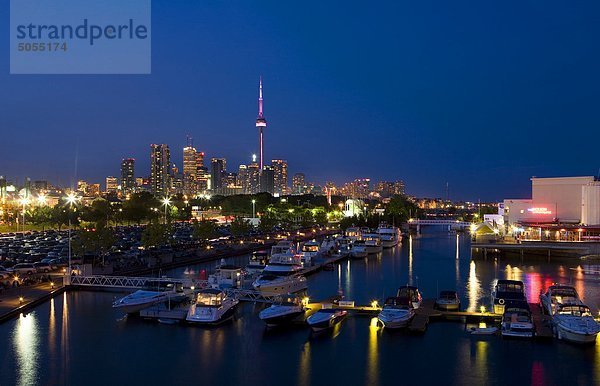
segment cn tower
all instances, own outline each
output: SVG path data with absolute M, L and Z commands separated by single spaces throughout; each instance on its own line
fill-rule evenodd
M 259 81 L 259 89 L 258 112 L 258 116 L 256 120 L 256 126 L 259 131 L 259 161 L 260 171 L 262 172 L 264 164 L 263 141 L 263 131 L 265 127 L 266 129 L 267 124 L 263 114 L 263 104 L 262 81 L 262 75 Z

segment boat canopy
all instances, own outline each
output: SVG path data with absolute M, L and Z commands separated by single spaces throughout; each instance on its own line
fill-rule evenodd
M 560 315 L 570 315 L 579 317 L 588 316 L 592 316 L 590 309 L 584 305 L 572 305 L 568 304 L 566 305 L 559 305 L 557 312 Z

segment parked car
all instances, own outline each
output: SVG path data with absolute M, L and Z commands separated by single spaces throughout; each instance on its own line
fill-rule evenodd
M 49 272 L 53 270 L 53 267 L 47 262 L 38 262 L 33 264 L 37 272 L 49 273 Z
M 0 266 L 0 279 L 6 279 L 12 276 L 12 270 L 10 270 L 2 266 Z
M 31 275 L 37 272 L 35 267 L 33 264 L 25 263 L 20 263 L 12 267 L 14 273 Z

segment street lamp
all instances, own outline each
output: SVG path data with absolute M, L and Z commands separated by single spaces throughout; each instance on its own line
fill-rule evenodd
M 25 232 L 25 216 L 26 206 L 29 202 L 29 199 L 25 197 L 23 197 L 19 200 L 22 205 L 22 214 L 23 222 L 22 220 L 23 228 L 23 232 Z
M 167 209 L 171 202 L 168 197 L 164 197 L 166 198 L 163 198 L 162 202 L 165 207 L 164 219 L 165 225 L 167 221 Z
M 47 197 L 43 194 L 39 194 L 41 195 L 38 195 L 37 200 L 39 205 L 42 206 L 46 205 L 47 201 Z
M 70 285 L 71 269 L 71 260 L 72 256 L 71 239 L 71 217 L 70 210 L 72 209 L 72 205 L 77 202 L 77 198 L 74 193 L 70 193 L 64 198 L 67 202 L 69 208 L 68 217 L 68 268 L 69 266 L 68 273 L 68 277 L 67 281 Z
M 256 200 L 254 199 L 252 199 L 253 213 L 253 220 L 256 216 L 255 207 Z

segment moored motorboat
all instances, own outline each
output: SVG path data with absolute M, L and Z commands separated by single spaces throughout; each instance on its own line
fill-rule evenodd
M 414 316 L 415 312 L 410 299 L 406 297 L 391 297 L 386 300 L 382 309 L 377 318 L 380 323 L 386 328 L 392 329 L 403 328 L 407 326 Z
M 356 227 L 348 227 L 345 232 L 345 236 L 353 242 L 361 239 L 361 232 L 360 228 Z
M 113 302 L 112 307 L 120 310 L 128 314 L 132 314 L 137 313 L 142 310 L 155 304 L 167 301 L 179 301 L 185 298 L 185 294 L 183 290 L 183 284 L 179 282 L 173 282 L 161 280 L 151 281 L 146 282 L 144 289 L 136 291 Z
M 460 308 L 460 300 L 456 291 L 448 290 L 444 290 L 446 291 L 441 291 L 439 296 L 436 300 L 435 304 L 435 308 L 446 311 L 458 311 Z
M 383 249 L 380 237 L 378 234 L 374 233 L 367 233 L 369 234 L 364 234 L 363 233 L 362 238 L 365 243 L 365 246 L 368 254 L 375 254 L 381 252 Z
M 422 301 L 422 297 L 418 287 L 406 285 L 407 286 L 401 287 L 397 290 L 397 298 L 405 298 L 409 300 L 411 308 L 418 309 L 420 306 Z
M 222 290 L 212 288 L 208 288 L 199 291 L 196 296 L 196 301 L 190 306 L 185 320 L 189 323 L 205 325 L 213 325 L 221 323 L 231 319 L 234 315 L 236 306 L 239 302 L 238 300 L 226 295 Z
M 320 247 L 319 243 L 313 240 L 303 243 L 300 254 L 301 256 L 301 262 L 304 267 L 308 267 L 312 265 L 315 258 L 319 255 L 319 251 Z
M 302 318 L 306 311 L 305 306 L 301 298 L 295 295 L 288 294 L 280 297 L 269 307 L 263 310 L 259 314 L 259 318 L 265 322 L 269 327 L 289 324 Z
M 534 327 L 530 310 L 527 301 L 510 301 L 505 304 L 505 310 L 502 318 L 501 333 L 503 337 L 532 338 L 534 335 Z
M 518 302 L 525 301 L 525 295 L 523 282 L 514 280 L 498 280 L 492 293 L 492 309 L 495 314 L 504 314 L 506 302 Z
M 559 339 L 563 339 L 575 343 L 594 343 L 600 331 L 600 324 L 595 321 L 588 306 L 581 304 L 561 304 L 557 305 L 556 312 L 553 319 L 556 330 L 556 334 Z
M 250 258 L 248 265 L 246 265 L 245 270 L 250 276 L 261 274 L 268 262 L 268 253 L 265 251 L 258 251 L 254 252 Z
M 367 248 L 364 241 L 362 240 L 358 240 L 353 242 L 352 247 L 350 251 L 350 256 L 355 259 L 362 258 L 364 258 L 368 256 Z
M 396 227 L 385 224 L 380 224 L 377 230 L 377 234 L 380 236 L 381 242 L 383 248 L 389 248 L 393 247 L 397 245 L 401 239 L 401 234 L 400 230 Z
M 254 288 L 262 294 L 268 296 L 285 294 L 298 292 L 306 289 L 307 285 L 306 278 L 301 274 L 302 268 L 299 255 L 293 255 L 287 254 L 280 254 L 272 255 L 269 263 L 265 268 L 262 273 L 252 284 Z
M 550 315 L 555 315 L 558 306 L 562 304 L 583 304 L 580 299 L 575 287 L 564 285 L 551 285 L 546 292 L 540 295 L 540 303 L 544 312 Z
M 348 312 L 346 310 L 334 309 L 329 308 L 325 309 L 322 308 L 312 315 L 307 318 L 307 323 L 313 331 L 317 332 L 325 330 L 333 327 L 340 322 L 346 317 Z

